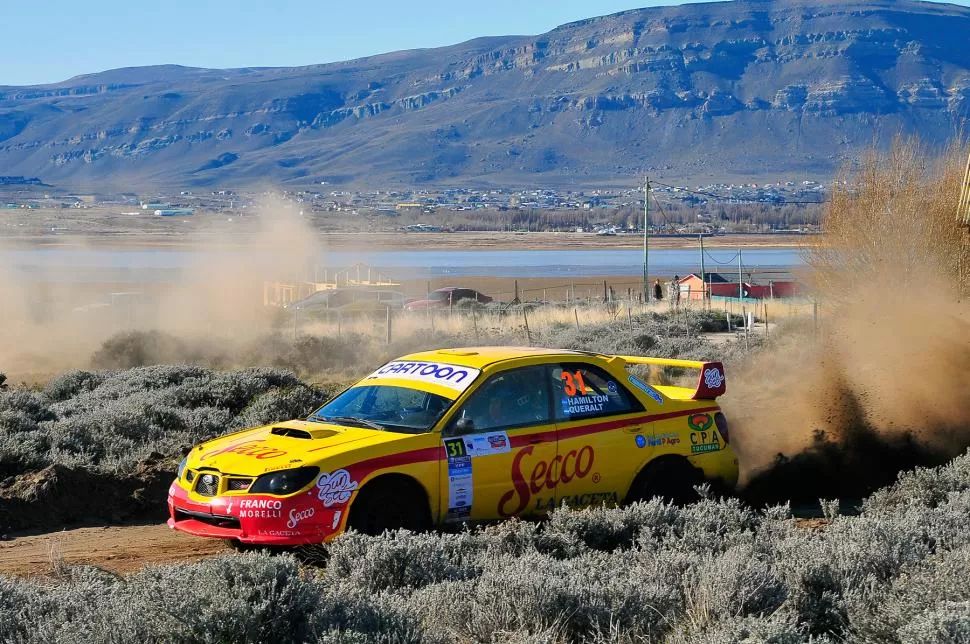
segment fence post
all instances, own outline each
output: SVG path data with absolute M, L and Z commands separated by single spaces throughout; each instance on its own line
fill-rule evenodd
M 580 324 L 578 316 L 578 308 L 574 306 L 574 312 L 576 327 L 578 331 L 580 328 Z
M 472 315 L 474 331 L 476 340 L 480 340 L 479 332 L 477 324 L 477 312 L 472 308 Z
M 392 341 L 392 312 L 390 307 L 386 307 L 386 331 L 385 344 L 390 345 Z
M 818 333 L 818 304 L 817 300 L 813 300 L 813 326 L 816 337 Z
M 528 321 L 526 308 L 524 306 L 522 310 L 528 342 L 530 346 L 532 343 L 531 333 Z
M 765 335 L 766 341 L 769 337 L 768 316 L 767 302 L 764 302 L 764 317 L 765 331 Z
M 749 349 L 749 328 L 746 307 L 742 307 L 742 315 L 744 323 L 743 327 L 744 331 L 745 351 L 747 352 Z
M 628 305 L 627 309 L 630 329 L 631 335 L 634 331 L 634 329 L 632 317 L 632 306 Z

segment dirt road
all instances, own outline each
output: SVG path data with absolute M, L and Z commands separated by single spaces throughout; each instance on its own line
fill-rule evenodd
M 93 565 L 119 573 L 133 572 L 148 564 L 191 561 L 229 551 L 229 547 L 222 541 L 193 537 L 170 529 L 164 524 L 79 528 L 58 532 L 17 537 L 9 541 L 0 542 L 0 575 L 40 575 L 49 573 L 56 562 Z

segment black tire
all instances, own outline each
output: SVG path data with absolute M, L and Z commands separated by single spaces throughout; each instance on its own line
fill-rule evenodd
M 634 480 L 626 499 L 627 503 L 649 500 L 657 496 L 680 506 L 697 501 L 700 497 L 694 487 L 703 483 L 704 479 L 702 471 L 694 467 L 685 459 L 680 457 L 658 459 L 647 464 Z
M 369 535 L 379 535 L 388 530 L 405 529 L 417 532 L 429 529 L 431 523 L 429 509 L 424 491 L 413 481 L 408 479 L 393 481 L 376 481 L 367 485 L 360 491 L 351 508 L 348 520 L 348 527 L 358 532 Z

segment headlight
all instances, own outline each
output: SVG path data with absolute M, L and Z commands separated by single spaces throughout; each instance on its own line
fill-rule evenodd
M 259 476 L 247 492 L 251 494 L 258 493 L 264 493 L 278 495 L 285 495 L 295 493 L 310 483 L 319 473 L 319 468 L 314 466 L 308 466 L 294 469 L 283 470 L 266 474 Z
M 187 455 L 180 463 L 178 467 L 177 474 L 177 480 L 181 480 L 185 469 L 187 464 Z

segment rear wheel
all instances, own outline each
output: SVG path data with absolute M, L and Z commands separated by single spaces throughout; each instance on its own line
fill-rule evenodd
M 659 496 L 665 500 L 681 505 L 697 501 L 700 497 L 694 487 L 703 483 L 704 479 L 702 471 L 694 467 L 683 457 L 659 458 L 647 464 L 636 477 L 627 496 L 627 503 L 646 501 Z
M 376 481 L 364 487 L 359 493 L 350 510 L 348 521 L 348 527 L 364 534 L 378 535 L 388 530 L 405 529 L 413 531 L 429 530 L 431 523 L 428 506 L 424 492 L 410 479 L 397 481 Z

